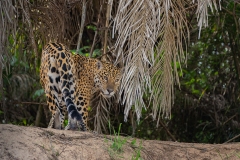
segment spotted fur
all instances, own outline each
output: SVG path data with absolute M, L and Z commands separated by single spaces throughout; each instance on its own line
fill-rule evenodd
M 51 119 L 48 127 L 51 128 L 63 129 L 63 124 L 66 112 L 68 112 L 68 125 L 64 128 L 74 130 L 79 128 L 84 131 L 87 130 L 88 109 L 93 93 L 100 89 L 100 93 L 104 96 L 108 98 L 114 95 L 118 89 L 119 85 L 120 85 L 121 73 L 120 69 L 110 63 L 102 62 L 96 59 L 86 57 L 78 54 L 74 56 L 63 44 L 57 43 L 48 43 L 42 51 L 42 55 L 40 71 L 40 77 L 41 83 L 45 91 L 47 99 L 48 106 L 52 114 L 52 118 Z

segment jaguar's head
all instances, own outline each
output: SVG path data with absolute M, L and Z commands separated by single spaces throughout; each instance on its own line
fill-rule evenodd
M 94 86 L 100 90 L 102 95 L 107 98 L 109 98 L 111 97 L 117 92 L 120 85 L 121 80 L 122 76 L 122 69 L 119 68 L 110 63 L 102 62 L 99 61 L 98 68 L 99 70 L 97 74 L 95 74 L 94 81 L 95 85 Z

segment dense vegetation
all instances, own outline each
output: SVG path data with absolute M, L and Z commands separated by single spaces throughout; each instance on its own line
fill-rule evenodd
M 124 122 L 124 115 L 129 104 L 119 104 L 114 100 L 106 102 L 92 104 L 90 124 L 99 132 L 108 132 L 110 123 L 117 131 L 121 122 L 121 133 L 147 139 L 174 140 L 188 142 L 223 143 L 233 138 L 233 141 L 239 141 L 240 125 L 240 91 L 239 87 L 240 81 L 240 36 L 240 2 L 232 0 L 221 1 L 221 9 L 210 11 L 211 7 L 208 7 L 208 26 L 202 29 L 199 37 L 198 19 L 195 13 L 198 6 L 190 0 L 182 2 L 185 9 L 182 14 L 186 16 L 186 25 L 182 26 L 185 37 L 178 37 L 182 34 L 176 34 L 175 40 L 182 43 L 183 53 L 179 54 L 187 62 L 180 61 L 178 57 L 170 63 L 170 74 L 175 76 L 175 81 L 168 80 L 174 84 L 173 92 L 168 93 L 170 98 L 174 92 L 174 100 L 170 114 L 170 120 L 166 114 L 158 116 L 158 121 L 152 118 L 155 113 L 156 105 L 151 99 L 153 95 L 147 91 L 142 93 L 141 119 L 137 111 L 140 107 L 135 104 L 130 106 L 127 122 Z M 111 17 L 107 16 L 109 12 L 109 5 L 103 0 L 96 1 L 34 0 L 27 1 L 23 0 L 15 1 L 2 0 L 0 8 L 2 13 L 0 24 L 3 29 L 0 33 L 1 39 L 1 62 L 1 90 L 0 95 L 1 99 L 0 114 L 1 123 L 8 123 L 46 127 L 49 120 L 49 115 L 45 100 L 44 93 L 39 82 L 39 71 L 41 51 L 43 45 L 50 41 L 57 41 L 67 44 L 75 52 L 93 57 L 99 57 L 103 55 L 112 62 L 117 58 L 115 43 L 119 40 L 112 35 L 113 24 L 118 10 L 118 1 L 113 1 Z M 154 50 L 156 61 L 160 63 L 162 54 L 157 54 L 165 43 L 164 38 L 160 36 L 156 38 Z M 166 73 L 162 70 L 157 70 L 154 75 L 160 75 Z M 155 82 L 161 76 L 152 76 L 152 81 Z M 129 51 L 129 46 L 125 45 L 125 51 Z M 145 63 L 149 67 L 155 69 L 151 64 Z M 157 104 L 157 109 L 161 111 L 161 106 Z M 79 33 L 83 35 L 79 42 Z M 181 9 L 180 0 L 177 6 Z M 83 11 L 86 2 L 86 12 Z M 157 92 L 162 98 L 162 92 Z M 178 45 L 177 49 L 181 50 L 181 46 Z

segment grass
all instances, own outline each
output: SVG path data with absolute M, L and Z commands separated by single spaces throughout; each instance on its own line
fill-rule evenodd
M 141 156 L 142 144 L 142 140 L 140 143 L 138 147 L 136 144 L 136 139 L 133 139 L 131 143 L 131 144 L 135 149 L 136 147 L 135 152 L 132 156 L 132 160 L 142 160 Z
M 111 142 L 112 142 L 109 148 L 108 149 L 109 154 L 112 159 L 115 159 L 115 157 L 122 158 L 121 153 L 123 153 L 123 149 L 127 142 L 128 138 L 124 138 L 120 136 L 120 132 L 122 124 L 120 122 L 117 133 L 114 128 L 113 131 L 114 138 L 111 138 Z M 134 160 L 142 160 L 141 156 L 142 144 L 142 140 L 139 145 L 138 147 L 136 139 L 134 139 L 129 143 L 128 143 L 133 149 L 134 147 L 134 152 L 131 159 Z M 109 122 L 110 136 L 111 134 L 111 126 Z M 108 142 L 107 140 L 106 138 L 106 142 Z
M 112 141 L 113 141 L 112 145 L 109 147 L 114 151 L 120 153 L 123 151 L 123 145 L 127 142 L 127 138 L 122 138 L 119 136 L 121 127 L 122 124 L 120 123 L 118 130 L 118 132 L 116 132 L 113 128 L 114 133 L 114 137 Z

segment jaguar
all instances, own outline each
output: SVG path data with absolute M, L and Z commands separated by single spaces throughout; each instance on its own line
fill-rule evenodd
M 83 131 L 89 130 L 87 126 L 88 114 L 88 110 L 92 97 L 95 92 L 99 91 L 104 97 L 109 98 L 115 95 L 120 85 L 122 73 L 122 69 L 112 64 L 105 61 L 101 61 L 95 58 L 89 58 L 85 56 L 78 54 L 72 54 L 68 48 L 64 44 L 58 43 L 49 43 L 43 48 L 41 60 L 40 73 L 40 80 L 41 84 L 44 89 L 46 95 L 48 107 L 51 112 L 52 116 L 47 128 L 64 129 L 64 121 L 67 114 L 68 119 L 68 123 L 64 130 L 74 130 L 79 129 Z

